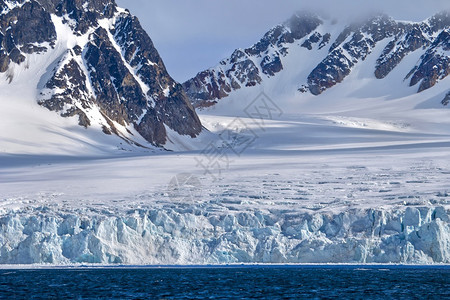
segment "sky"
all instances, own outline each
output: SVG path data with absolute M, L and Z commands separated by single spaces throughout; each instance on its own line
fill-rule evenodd
M 384 12 L 398 20 L 421 21 L 442 10 L 450 10 L 450 0 L 298 0 L 124 0 L 116 0 L 119 5 L 128 9 L 140 19 L 142 25 L 152 39 L 170 74 L 175 80 L 182 82 L 194 76 L 201 71 L 218 64 L 220 60 L 230 56 L 236 48 L 246 48 L 258 41 L 270 28 L 286 20 L 295 12 L 299 10 L 309 10 L 324 15 L 346 19 L 356 18 L 375 12 Z

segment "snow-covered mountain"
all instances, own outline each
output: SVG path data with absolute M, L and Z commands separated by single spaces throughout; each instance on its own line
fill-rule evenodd
M 440 14 L 422 23 L 398 22 L 381 15 L 353 25 L 303 13 L 276 27 L 251 48 L 238 50 L 216 68 L 205 71 L 184 85 L 196 106 L 214 106 L 198 111 L 202 123 L 208 130 L 201 133 L 201 124 L 181 87 L 169 77 L 157 52 L 135 18 L 109 0 L 0 0 L 0 250 L 0 264 L 165 264 L 284 263 L 450 263 L 450 194 L 447 189 L 450 178 L 450 110 L 442 108 L 450 99 L 447 71 L 448 14 Z M 128 143 L 178 149 L 199 146 L 195 151 L 180 152 L 158 151 L 143 154 L 138 151 L 107 151 L 141 149 Z
M 0 0 L 0 87 L 1 119 L 15 134 L 3 133 L 1 137 L 5 143 L 14 138 L 23 143 L 48 141 L 49 133 L 58 131 L 63 138 L 54 139 L 55 143 L 60 143 L 64 137 L 84 139 L 90 134 L 101 131 L 109 135 L 118 136 L 129 144 L 136 144 L 147 147 L 164 146 L 171 142 L 171 135 L 196 138 L 202 130 L 201 123 L 184 92 L 182 86 L 170 77 L 158 52 L 137 19 L 126 10 L 118 7 L 114 0 L 70 1 L 59 0 Z M 56 119 L 38 108 L 38 104 L 63 117 L 69 117 L 70 121 Z M 27 137 L 27 126 L 31 121 L 30 130 L 36 131 L 36 127 L 47 128 Z M 73 127 L 76 123 L 89 129 L 82 133 Z M 119 144 L 119 138 L 108 139 L 110 144 Z M 65 127 L 77 132 L 77 136 L 70 132 L 61 132 Z M 16 152 L 7 147 L 3 151 Z M 91 138 L 97 141 L 99 134 Z
M 332 94 L 333 87 L 345 81 L 350 74 L 363 70 L 371 74 L 372 79 L 389 82 L 391 90 L 404 86 L 412 87 L 407 94 L 419 93 L 434 86 L 449 74 L 449 46 L 450 12 L 441 12 L 422 22 L 414 22 L 396 21 L 386 15 L 381 14 L 360 22 L 348 23 L 332 19 L 326 19 L 310 13 L 298 13 L 284 23 L 269 30 L 260 41 L 248 48 L 235 50 L 231 57 L 223 60 L 215 67 L 201 72 L 183 84 L 194 106 L 207 107 L 237 90 L 250 88 L 255 86 L 270 92 L 273 86 L 281 86 L 274 95 L 290 94 L 292 98 L 302 98 L 302 93 L 318 96 L 328 90 Z M 365 97 L 375 97 L 379 95 L 369 90 L 365 93 Z M 388 76 L 398 69 L 401 74 L 394 79 Z M 445 96 L 440 89 L 437 93 L 441 95 L 443 100 Z M 442 104 L 448 104 L 448 98 Z

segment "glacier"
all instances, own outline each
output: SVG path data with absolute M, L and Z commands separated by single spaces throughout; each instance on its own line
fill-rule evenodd
M 448 185 L 450 179 L 449 134 L 426 134 L 430 127 L 440 131 L 449 128 L 435 123 L 422 130 L 413 127 L 416 123 L 341 116 L 306 116 L 302 118 L 266 121 L 266 130 L 251 128 L 259 135 L 254 144 L 239 155 L 228 149 L 229 165 L 221 169 L 221 176 L 216 179 L 201 168 L 198 162 L 207 158 L 203 152 L 124 153 L 108 157 L 21 156 L 0 155 L 0 265 L 57 265 L 64 266 L 84 264 L 117 265 L 186 265 L 260 263 L 358 263 L 450 264 L 450 196 Z M 222 131 L 234 117 L 202 115 L 202 122 L 215 133 Z M 191 173 L 192 179 L 178 191 L 173 191 L 174 174 Z M 251 120 L 242 117 L 243 124 L 251 124 Z
M 83 263 L 136 265 L 266 263 L 416 263 L 420 264 L 441 263 L 450 263 L 450 222 L 449 211 L 442 207 L 407 207 L 394 210 L 372 209 L 352 209 L 339 213 L 320 213 L 270 214 L 256 210 L 231 214 L 213 214 L 194 207 L 189 212 L 175 209 L 159 210 L 135 210 L 120 216 L 101 214 L 86 216 L 83 212 L 61 213 L 46 206 L 28 211 L 5 214 L 0 218 L 0 264 L 47 264 L 62 265 Z

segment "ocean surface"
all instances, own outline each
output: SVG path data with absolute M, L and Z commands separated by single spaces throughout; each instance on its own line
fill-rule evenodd
M 450 266 L 425 267 L 405 266 L 235 266 L 231 267 L 123 268 L 76 268 L 54 269 L 0 269 L 0 299 L 248 299 L 330 299 L 334 298 L 371 299 L 450 299 Z

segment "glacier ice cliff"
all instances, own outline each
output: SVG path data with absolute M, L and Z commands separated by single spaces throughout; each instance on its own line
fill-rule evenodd
M 277 213 L 252 211 L 221 214 L 203 211 L 197 208 L 185 210 L 171 208 L 163 209 L 145 209 L 129 211 L 120 216 L 106 213 L 90 213 L 86 211 L 60 212 L 47 207 L 41 207 L 20 211 L 3 213 L 0 219 L 0 264 L 64 264 L 88 263 L 111 264 L 206 264 L 241 263 L 450 263 L 450 224 L 449 211 L 442 207 L 410 207 L 383 209 L 351 209 L 345 212 Z

